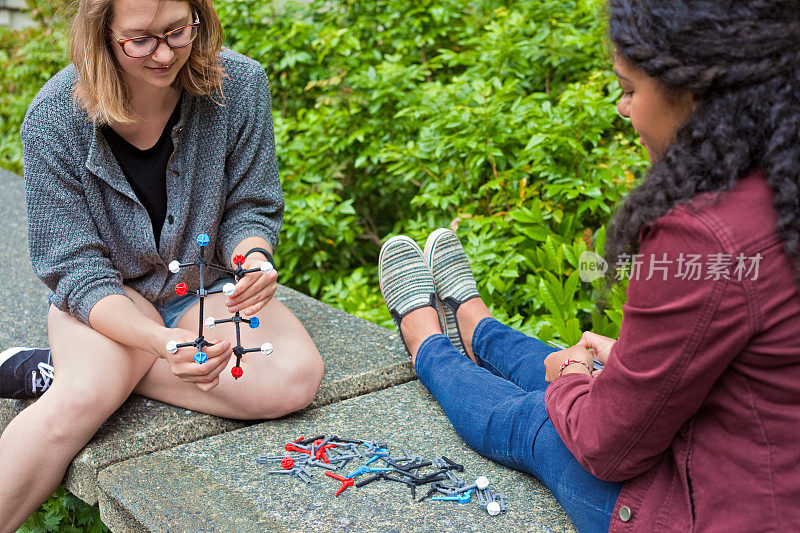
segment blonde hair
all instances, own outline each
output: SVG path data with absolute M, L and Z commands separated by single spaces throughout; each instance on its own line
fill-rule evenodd
M 77 72 L 77 79 L 73 91 L 73 97 L 77 104 L 87 112 L 89 120 L 97 124 L 122 123 L 135 123 L 138 118 L 130 106 L 130 92 L 122 77 L 122 72 L 110 47 L 116 43 L 110 42 L 108 26 L 113 14 L 113 0 L 80 0 L 77 10 L 72 20 L 70 31 L 70 45 L 71 57 Z M 224 73 L 218 57 L 222 44 L 222 27 L 213 5 L 213 0 L 177 0 L 187 2 L 199 17 L 200 25 L 188 59 L 173 83 L 173 87 L 198 95 L 212 95 L 216 92 L 222 98 L 222 80 Z

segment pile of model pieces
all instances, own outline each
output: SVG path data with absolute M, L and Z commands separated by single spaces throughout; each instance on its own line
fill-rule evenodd
M 426 499 L 470 503 L 474 492 L 479 503 L 492 517 L 506 511 L 504 494 L 492 492 L 489 488 L 489 480 L 484 476 L 477 477 L 473 483 L 467 484 L 463 475 L 464 467 L 444 456 L 429 460 L 419 455 L 410 454 L 404 449 L 402 455 L 392 455 L 387 445 L 371 441 L 320 435 L 312 438 L 300 437 L 285 444 L 287 454 L 259 456 L 255 461 L 259 464 L 279 463 L 282 469 L 268 470 L 272 474 L 283 474 L 293 476 L 308 484 L 312 483 L 313 472 L 323 471 L 324 475 L 341 482 L 341 486 L 334 494 L 338 496 L 349 487 L 363 487 L 377 481 L 393 482 L 407 485 L 410 489 L 412 499 L 420 502 Z M 417 500 L 417 488 L 427 489 L 426 493 Z

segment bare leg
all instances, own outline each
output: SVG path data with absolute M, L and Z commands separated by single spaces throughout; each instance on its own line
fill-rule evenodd
M 412 366 L 414 365 L 417 353 L 423 341 L 429 337 L 429 336 L 442 333 L 439 323 L 437 312 L 433 307 L 426 306 L 415 310 L 403 317 L 400 323 L 403 339 L 407 346 L 412 358 Z
M 174 405 L 219 416 L 240 419 L 255 419 L 276 418 L 306 407 L 313 399 L 318 389 L 324 373 L 323 363 L 318 351 L 302 324 L 280 301 L 274 299 L 256 315 L 260 321 L 258 329 L 251 329 L 245 324 L 241 324 L 241 343 L 246 348 L 258 347 L 267 340 L 274 345 L 274 352 L 267 356 L 257 352 L 246 354 L 242 360 L 243 377 L 237 380 L 231 376 L 230 369 L 235 363 L 235 357 L 231 358 L 228 368 L 220 375 L 219 385 L 209 392 L 204 392 L 194 385 L 180 380 L 173 375 L 166 361 L 159 358 L 135 389 L 136 393 Z M 219 293 L 206 297 L 203 314 L 220 318 L 231 316 L 223 302 L 228 298 Z M 235 345 L 236 340 L 234 326 L 230 324 L 221 324 L 212 329 L 204 328 L 204 336 L 209 339 L 229 340 Z M 197 332 L 199 306 L 198 302 L 181 318 L 178 327 Z
M 156 359 L 154 355 L 116 343 L 67 314 L 51 306 L 48 318 L 48 330 L 54 365 L 58 378 L 39 400 L 15 417 L 0 437 L 0 533 L 15 531 L 58 486 L 71 460 L 91 438 L 102 423 L 122 404 Z M 162 319 L 152 305 L 132 290 L 128 294 L 147 316 L 160 323 Z
M 457 311 L 456 316 L 461 334 L 461 339 L 468 356 L 475 362 L 477 361 L 472 349 L 472 341 L 475 329 L 480 321 L 487 317 L 491 317 L 491 314 L 483 301 L 480 297 L 475 297 L 461 304 Z
M 263 324 L 256 330 L 242 328 L 242 345 L 255 348 L 268 339 L 276 348 L 269 357 L 254 352 L 243 359 L 244 376 L 235 383 L 229 371 L 224 373 L 217 388 L 208 393 L 175 377 L 166 362 L 149 353 L 122 345 L 102 335 L 74 318 L 51 307 L 47 323 L 55 370 L 59 377 L 40 399 L 14 418 L 0 438 L 0 533 L 15 531 L 58 486 L 70 462 L 107 418 L 125 401 L 132 391 L 179 406 L 216 415 L 242 419 L 273 418 L 303 408 L 311 402 L 322 380 L 323 366 L 320 355 L 301 323 L 276 299 L 257 315 Z M 147 316 L 160 323 L 162 319 L 155 308 L 135 291 L 127 289 L 130 297 Z M 208 313 L 219 317 L 228 316 L 222 295 L 205 300 Z M 199 306 L 195 306 L 181 320 L 179 327 L 191 330 L 197 327 Z M 207 337 L 235 340 L 232 324 L 206 332 Z M 47 468 L 42 468 L 42 460 L 47 460 Z
M 403 337 L 412 356 L 412 364 L 415 360 L 417 351 L 424 340 L 431 335 L 443 333 L 439 327 L 438 317 L 435 310 L 431 307 L 424 307 L 410 313 L 402 319 L 401 326 Z M 476 362 L 475 356 L 472 350 L 472 337 L 479 322 L 486 317 L 491 317 L 490 311 L 479 296 L 466 301 L 460 305 L 456 313 L 463 344 L 469 358 Z

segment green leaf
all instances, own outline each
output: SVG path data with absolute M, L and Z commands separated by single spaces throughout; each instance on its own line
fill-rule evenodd
M 544 242 L 552 233 L 548 228 L 541 226 L 521 226 L 516 229 L 529 238 L 536 241 L 540 242 Z
M 567 280 L 564 287 L 564 302 L 572 302 L 575 298 L 575 294 L 579 285 L 580 279 L 578 270 L 574 270 L 570 275 Z
M 551 285 L 545 279 L 540 279 L 539 284 L 539 294 L 545 306 L 556 321 L 556 325 L 563 322 L 563 312 L 553 292 Z
M 605 226 L 601 226 L 595 234 L 594 239 L 594 250 L 597 254 L 602 256 L 605 252 L 604 247 L 605 249 L 606 235 L 606 230 Z
M 572 318 L 566 321 L 565 335 L 562 338 L 571 345 L 575 344 L 581 339 L 582 333 L 579 320 L 576 318 Z
M 509 215 L 515 220 L 522 223 L 527 224 L 543 225 L 545 222 L 540 209 L 538 205 L 533 205 L 531 208 L 523 207 L 516 208 L 510 211 Z

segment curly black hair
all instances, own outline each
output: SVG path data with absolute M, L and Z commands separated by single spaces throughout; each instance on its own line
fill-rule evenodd
M 609 226 L 605 255 L 609 265 L 615 265 L 621 254 L 634 253 L 639 249 L 639 234 L 642 227 L 667 213 L 676 205 L 690 203 L 697 194 L 711 192 L 712 201 L 731 189 L 752 169 L 762 169 L 774 195 L 778 234 L 795 267 L 795 281 L 800 288 L 800 83 L 800 2 L 792 0 L 609 0 L 609 31 L 617 54 L 659 81 L 667 90 L 692 92 L 698 100 L 695 110 L 661 158 L 650 167 L 642 184 L 631 191 Z

